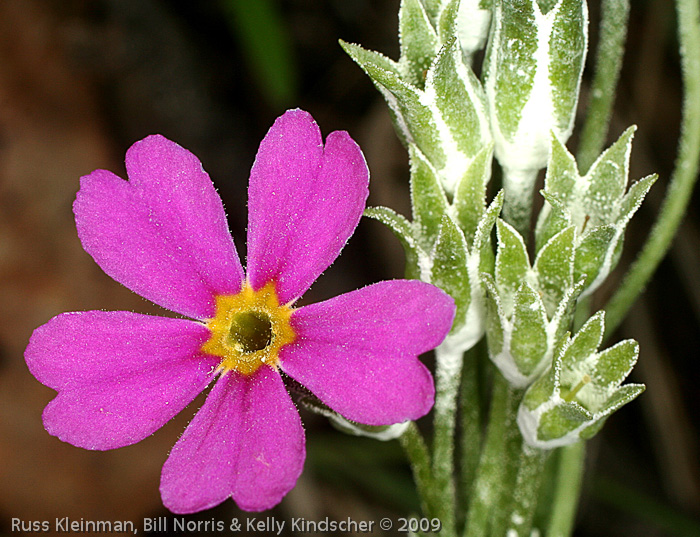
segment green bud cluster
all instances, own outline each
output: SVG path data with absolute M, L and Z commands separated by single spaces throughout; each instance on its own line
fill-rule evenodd
M 454 324 L 439 356 L 460 356 L 486 334 L 490 358 L 514 389 L 529 390 L 521 406 L 519 426 L 531 446 L 550 448 L 590 436 L 611 412 L 641 392 L 641 388 L 618 388 L 636 358 L 636 345 L 626 342 L 602 352 L 584 346 L 568 336 L 578 299 L 594 293 L 618 262 L 627 225 L 656 178 L 649 176 L 627 188 L 633 128 L 628 129 L 582 176 L 565 144 L 572 131 L 587 48 L 588 11 L 585 0 L 402 0 L 399 15 L 400 56 L 397 61 L 354 44 L 341 43 L 346 52 L 365 71 L 386 100 L 397 132 L 410 156 L 412 215 L 410 220 L 386 207 L 371 207 L 365 214 L 386 224 L 405 246 L 407 276 L 438 285 L 455 299 L 457 310 Z M 532 256 L 527 245 L 533 189 L 538 171 L 546 166 L 544 205 L 537 219 Z M 487 192 L 495 155 L 502 170 L 503 189 L 488 203 Z M 472 59 L 488 38 L 481 81 L 471 68 Z M 602 324 L 601 314 L 587 323 L 584 335 Z M 600 369 L 614 359 L 616 373 L 605 376 Z M 446 362 L 440 366 L 459 371 Z
M 488 24 L 482 21 L 481 28 L 466 28 L 464 10 L 479 11 L 488 20 L 490 13 L 488 2 L 460 2 L 456 0 L 403 0 L 399 11 L 400 59 L 394 61 L 376 52 L 366 50 L 357 45 L 341 43 L 345 50 L 370 77 L 387 101 L 398 133 L 409 152 L 411 167 L 412 222 L 385 207 L 370 208 L 365 214 L 386 223 L 400 239 L 406 252 L 408 276 L 436 284 L 453 296 L 457 305 L 456 319 L 448 341 L 453 349 L 465 351 L 478 341 L 484 334 L 483 290 L 479 272 L 492 270 L 493 256 L 490 235 L 503 202 L 503 195 L 498 195 L 487 208 L 486 192 L 492 169 L 493 148 L 483 88 L 466 59 L 472 54 L 465 50 L 458 36 L 473 36 L 472 43 L 483 43 Z
M 567 334 L 558 345 L 551 368 L 529 387 L 520 406 L 517 419 L 523 437 L 531 446 L 543 449 L 551 449 L 591 438 L 601 427 L 610 414 L 642 393 L 646 387 L 639 384 L 620 385 L 631 371 L 638 357 L 638 344 L 632 340 L 625 340 L 602 352 L 598 351 L 604 332 L 604 314 L 600 311 L 588 320 L 573 338 Z
M 546 201 L 539 215 L 535 233 L 535 261 L 531 265 L 524 239 L 511 225 L 499 220 L 497 224 L 498 240 L 494 274 L 481 274 L 486 290 L 488 344 L 491 359 L 512 386 L 519 389 L 530 388 L 521 406 L 519 424 L 523 435 L 530 444 L 537 447 L 555 447 L 590 437 L 602 424 L 605 417 L 641 392 L 638 387 L 616 390 L 636 360 L 637 348 L 634 342 L 621 343 L 602 353 L 595 352 L 602 340 L 603 314 L 595 315 L 570 344 L 567 333 L 577 300 L 593 292 L 603 281 L 618 261 L 627 224 L 640 205 L 656 177 L 650 175 L 627 188 L 631 145 L 634 128 L 630 128 L 596 160 L 587 174 L 580 177 L 575 159 L 554 134 L 543 194 Z M 606 378 L 596 367 L 599 360 L 609 369 Z M 617 379 L 617 385 L 600 383 L 609 378 Z M 584 337 L 589 337 L 591 344 L 583 347 Z
M 490 358 L 510 383 L 517 388 L 524 388 L 537 378 L 551 362 L 554 347 L 570 325 L 576 301 L 582 289 L 582 283 L 574 283 L 573 272 L 574 249 L 573 245 L 574 229 L 569 227 L 555 236 L 542 248 L 531 267 L 524 240 L 514 228 L 500 219 L 497 224 L 498 243 L 494 276 L 485 272 L 482 276 L 487 291 L 487 333 Z
M 638 181 L 627 190 L 629 163 L 634 127 L 630 127 L 593 164 L 587 174 L 580 177 L 575 159 L 556 136 L 552 134 L 552 150 L 548 165 L 543 194 L 546 202 L 539 216 L 536 228 L 536 241 L 538 250 L 563 229 L 573 228 L 576 253 L 573 268 L 575 280 L 583 279 L 585 283 L 582 296 L 586 296 L 595 291 L 616 265 L 621 252 L 624 232 L 627 225 L 656 179 L 656 175 L 650 175 Z
M 450 195 L 455 191 L 464 173 L 483 148 L 491 144 L 491 136 L 483 88 L 470 67 L 464 63 L 461 46 L 455 35 L 458 2 L 454 0 L 427 6 L 419 0 L 402 0 L 399 21 L 401 44 L 401 55 L 398 63 L 379 53 L 366 50 L 357 45 L 341 43 L 347 53 L 370 77 L 388 103 L 397 132 L 407 147 L 414 145 L 433 167 L 443 188 Z

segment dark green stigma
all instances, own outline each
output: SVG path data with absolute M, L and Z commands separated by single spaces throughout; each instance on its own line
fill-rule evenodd
M 272 326 L 269 316 L 264 313 L 254 312 L 242 312 L 235 315 L 232 321 L 229 333 L 229 338 L 234 347 L 240 352 L 245 353 L 252 353 L 266 348 L 272 342 Z

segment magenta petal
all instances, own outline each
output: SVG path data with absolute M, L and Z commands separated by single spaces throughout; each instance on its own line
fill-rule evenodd
M 363 212 L 368 194 L 368 170 L 361 150 L 346 132 L 337 131 L 330 134 L 323 148 L 320 130 L 310 115 L 302 110 L 292 110 L 279 117 L 261 143 L 251 174 L 249 190 L 248 273 L 253 288 L 258 289 L 271 281 L 275 281 L 281 302 L 288 303 L 297 299 L 336 258 L 356 227 Z
M 201 163 L 191 152 L 156 134 L 134 144 L 127 152 L 126 163 L 129 181 L 125 181 L 108 171 L 98 170 L 83 178 L 74 206 L 78 234 L 85 249 L 107 274 L 133 291 L 166 308 L 198 319 L 211 318 L 215 312 L 213 295 L 239 292 L 243 278 L 243 271 L 229 231 L 222 203 Z
M 253 375 L 246 377 L 233 372 L 224 375 L 215 385 L 204 404 L 173 449 L 163 468 L 161 479 L 161 494 L 166 507 L 176 513 L 192 513 L 212 507 L 232 497 L 243 510 L 260 511 L 273 507 L 293 488 L 302 470 L 305 454 L 305 440 L 300 418 L 285 388 L 278 372 L 268 367 L 263 367 Z
M 293 312 L 292 323 L 298 338 L 294 343 L 283 348 L 280 355 L 280 366 L 283 371 L 312 391 L 321 401 L 348 419 L 370 425 L 387 425 L 421 417 L 432 408 L 434 396 L 433 380 L 427 368 L 417 359 L 417 355 L 436 347 L 449 332 L 455 312 L 454 301 L 437 287 L 418 281 L 398 280 L 378 283 L 324 302 L 303 307 Z
M 47 431 L 64 441 L 87 449 L 106 450 L 132 444 L 141 440 L 160 428 L 195 398 L 211 380 L 217 361 L 206 355 L 199 355 L 199 349 L 209 336 L 208 328 L 193 321 L 150 316 L 127 312 L 89 311 L 59 315 L 34 331 L 25 353 L 25 359 L 32 374 L 41 382 L 59 392 L 56 398 L 47 405 L 43 417 Z

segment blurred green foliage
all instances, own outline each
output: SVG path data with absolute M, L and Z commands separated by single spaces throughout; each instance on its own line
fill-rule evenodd
M 296 97 L 298 85 L 298 73 L 291 40 L 276 0 L 221 0 L 221 6 L 231 31 L 239 41 L 243 55 L 265 98 L 273 106 L 282 107 L 292 104 Z

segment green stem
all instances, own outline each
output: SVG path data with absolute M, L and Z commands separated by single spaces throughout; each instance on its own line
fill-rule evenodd
M 436 389 L 434 413 L 433 476 L 433 483 L 438 495 L 441 497 L 439 517 L 442 523 L 443 531 L 447 535 L 453 534 L 455 530 L 455 509 L 456 499 L 454 457 L 455 429 L 457 400 L 461 375 L 462 359 L 462 351 L 451 348 L 448 339 L 436 349 Z
M 601 19 L 594 78 L 592 83 L 590 100 L 585 123 L 581 133 L 577 161 L 582 173 L 587 171 L 601 152 L 605 144 L 624 52 L 628 24 L 629 8 L 629 0 L 603 0 L 601 7 Z
M 549 522 L 548 529 L 546 533 L 547 537 L 569 537 L 572 533 L 583 480 L 585 456 L 585 442 L 581 441 L 577 443 L 561 448 L 557 454 L 556 466 L 554 470 L 555 480 L 551 507 L 548 518 Z M 583 325 L 590 315 L 590 296 L 579 301 L 576 309 L 573 327 L 576 331 Z
M 583 480 L 585 453 L 585 442 L 580 442 L 561 448 L 559 455 L 557 477 L 548 528 L 546 533 L 547 537 L 569 537 L 573 529 L 581 487 Z
M 519 447 L 520 436 L 515 419 L 518 405 L 522 395 L 520 391 L 513 390 L 502 376 L 497 373 L 494 379 L 492 399 L 486 438 L 470 499 L 465 537 L 484 537 L 490 535 L 492 524 L 499 525 L 494 518 L 505 513 L 510 503 L 503 503 L 508 497 L 508 484 L 514 482 L 517 465 L 517 458 L 513 462 L 512 451 L 513 444 Z
M 503 457 L 500 463 L 500 470 L 502 477 L 499 484 L 497 500 L 491 515 L 491 537 L 504 537 L 511 522 L 510 518 L 514 492 L 521 459 L 523 441 L 516 420 L 518 407 L 523 395 L 521 390 L 516 391 L 511 388 L 508 395 L 504 434 L 501 440 L 504 444 Z
M 512 494 L 512 505 L 508 519 L 506 520 L 508 529 L 507 535 L 516 535 L 524 537 L 530 536 L 532 526 L 537 506 L 538 494 L 544 472 L 544 468 L 549 452 L 543 450 L 532 448 L 522 442 L 519 466 L 515 484 Z
M 468 495 L 472 488 L 478 466 L 482 440 L 482 419 L 480 384 L 480 369 L 484 346 L 483 342 L 466 352 L 463 366 L 460 399 L 460 426 L 461 432 L 460 475 L 458 501 L 461 508 L 457 513 L 459 525 L 464 522 L 463 518 L 466 514 L 468 506 Z
M 399 438 L 400 443 L 406 454 L 411 467 L 417 491 L 421 500 L 421 505 L 424 515 L 430 518 L 439 517 L 439 501 L 433 492 L 430 454 L 422 436 L 415 422 L 411 422 L 406 430 Z
M 683 115 L 678 157 L 668 190 L 656 222 L 642 251 L 606 307 L 606 336 L 615 330 L 647 283 L 658 265 L 668 250 L 688 205 L 697 176 L 700 151 L 700 6 L 696 0 L 676 0 L 684 94 Z

